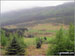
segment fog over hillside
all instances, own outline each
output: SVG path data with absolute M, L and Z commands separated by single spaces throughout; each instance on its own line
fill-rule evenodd
M 49 22 L 56 23 L 63 23 L 64 20 L 64 24 L 69 24 L 70 22 L 74 23 L 74 2 L 68 2 L 70 3 L 65 3 L 61 5 L 55 6 L 41 7 L 37 7 L 29 9 L 24 9 L 16 11 L 12 11 L 7 13 L 1 14 L 1 20 L 0 21 L 2 26 L 11 25 L 20 24 L 21 25 L 20 23 L 25 23 L 23 24 L 22 25 L 26 25 L 24 26 L 29 25 L 31 24 L 26 22 L 32 22 L 32 24 L 46 23 L 51 23 Z M 52 20 L 52 18 L 57 18 L 54 20 Z M 47 19 L 47 20 L 46 21 L 46 19 Z M 33 21 L 34 21 L 34 22 L 33 23 Z

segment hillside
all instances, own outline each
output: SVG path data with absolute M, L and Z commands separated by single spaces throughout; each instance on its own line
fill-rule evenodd
M 61 5 L 55 6 L 50 7 L 52 6 L 49 7 L 38 7 L 30 9 L 26 9 L 28 10 L 24 9 L 20 10 L 6 13 L 5 14 L 1 14 L 1 21 L 2 25 L 1 23 L 2 26 L 11 25 L 24 26 L 33 26 L 37 24 L 50 23 L 60 23 L 69 24 L 70 22 L 74 23 L 74 2 L 70 2 L 72 3 L 66 3 Z

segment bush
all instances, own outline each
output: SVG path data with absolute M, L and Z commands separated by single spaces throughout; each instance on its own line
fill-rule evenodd
M 36 48 L 41 48 L 42 43 L 42 39 L 38 38 L 36 38 Z
M 5 33 L 2 29 L 1 31 L 1 34 L 0 41 L 1 39 L 0 43 L 1 41 L 1 46 L 5 47 L 6 45 L 7 47 L 8 41 L 8 40 L 6 36 L 5 37 Z

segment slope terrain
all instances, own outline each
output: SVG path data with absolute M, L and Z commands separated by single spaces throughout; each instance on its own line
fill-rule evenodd
M 38 7 L 30 9 L 26 9 L 28 10 L 24 9 L 20 10 L 6 13 L 2 14 L 1 15 L 1 20 L 2 26 L 13 25 L 15 25 L 19 27 L 20 25 L 20 27 L 27 26 L 33 26 L 37 24 L 50 23 L 59 23 L 57 24 L 61 23 L 62 25 L 62 23 L 67 24 L 72 23 L 70 22 L 74 23 L 74 2 L 68 2 L 70 3 L 65 3 L 61 5 L 56 6 L 44 7 Z

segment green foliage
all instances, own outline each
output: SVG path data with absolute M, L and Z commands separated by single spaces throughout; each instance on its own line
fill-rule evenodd
M 18 43 L 15 37 L 14 37 L 11 43 L 8 47 L 7 50 L 6 55 L 24 55 L 25 53 L 24 47 L 23 49 Z
M 25 42 L 24 43 L 24 38 L 19 38 L 17 39 L 18 43 L 18 45 L 19 43 L 21 47 L 22 45 L 22 48 L 26 48 L 27 46 Z
M 69 31 L 69 37 L 71 41 L 74 41 L 74 25 L 72 24 L 70 24 Z
M 69 52 L 74 51 L 74 33 L 75 35 L 74 30 L 74 25 L 72 24 L 70 24 L 69 31 L 68 32 L 64 32 L 64 29 L 62 28 L 56 33 L 56 37 L 54 41 L 54 45 L 52 42 L 52 47 L 49 47 L 48 52 L 47 50 L 47 55 L 54 55 L 59 53 L 60 52 L 66 52 L 64 51 Z
M 56 45 L 51 45 L 54 47 L 50 47 L 50 45 L 47 52 L 47 56 L 52 55 L 54 55 L 58 53 L 58 48 L 57 50 L 58 46 Z
M 69 29 L 68 35 L 66 39 L 65 45 L 67 49 L 67 51 L 74 51 L 74 33 L 75 35 L 74 30 L 74 25 L 72 24 L 70 24 Z
M 42 43 L 42 39 L 40 38 L 36 38 L 36 48 L 41 48 Z
M 8 41 L 8 40 L 4 33 L 5 33 L 2 29 L 1 31 L 1 38 L 0 36 L 1 41 L 0 42 L 1 42 L 1 46 L 5 47 L 7 45 Z
M 65 50 L 68 52 L 74 51 L 74 45 L 72 41 L 71 41 L 69 37 L 66 37 L 64 41 Z
M 7 36 L 6 38 L 5 31 L 3 30 L 1 30 L 1 34 L 0 41 L 1 45 L 0 43 L 1 46 L 5 47 L 6 51 L 7 51 L 6 54 L 7 55 L 24 55 L 25 54 L 25 50 L 24 50 L 26 47 L 26 45 L 24 41 L 24 37 L 19 36 L 18 33 L 13 33 L 15 34 L 10 33 L 8 38 Z
M 15 33 L 14 35 L 16 39 L 16 40 L 18 43 L 22 48 L 26 48 L 26 43 L 24 41 L 24 37 L 18 36 L 18 33 Z
M 59 43 L 63 41 L 64 34 L 63 29 L 63 28 L 61 28 L 56 34 L 56 44 L 61 44 Z
M 63 51 L 64 51 L 64 44 L 63 46 L 64 42 L 63 39 L 64 35 L 63 28 L 62 28 L 57 32 L 55 40 L 55 44 L 51 46 L 54 46 L 50 49 L 48 51 L 47 55 L 50 55 L 53 54 L 51 55 L 55 54 L 53 55 L 58 54 L 58 52 Z
M 26 46 L 35 45 L 36 43 L 36 37 L 32 38 L 24 38 L 24 42 L 26 43 Z

